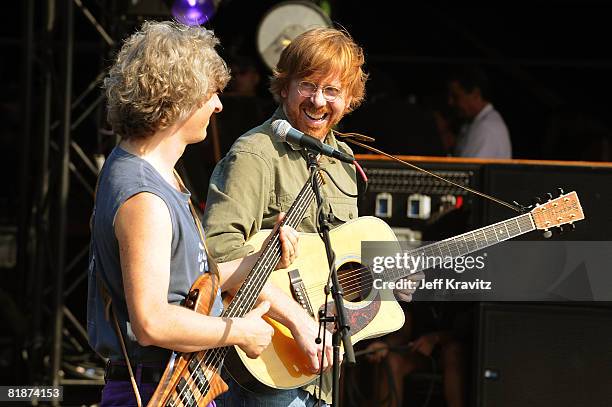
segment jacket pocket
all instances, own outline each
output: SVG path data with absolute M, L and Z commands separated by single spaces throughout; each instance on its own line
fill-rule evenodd
M 335 218 L 335 223 L 344 223 L 358 217 L 358 212 L 356 202 L 356 200 L 347 198 L 346 199 L 340 198 L 329 198 L 329 203 L 331 210 Z

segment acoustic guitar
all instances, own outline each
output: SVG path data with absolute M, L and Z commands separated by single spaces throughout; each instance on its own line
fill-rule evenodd
M 352 343 L 398 330 L 404 324 L 404 314 L 390 290 L 376 290 L 372 288 L 373 275 L 361 261 L 361 241 L 387 241 L 401 249 L 391 228 L 382 220 L 372 217 L 360 217 L 330 231 L 331 242 L 335 253 L 339 280 L 343 288 L 345 304 L 351 327 Z M 533 208 L 530 212 L 472 231 L 418 248 L 419 254 L 456 258 L 510 239 L 537 229 L 544 230 L 585 219 L 576 192 L 571 192 Z M 316 377 L 307 370 L 307 358 L 297 346 L 288 328 L 276 321 L 268 318 L 275 331 L 271 344 L 257 359 L 251 359 L 239 348 L 235 347 L 237 358 L 229 358 L 226 364 L 232 376 L 245 388 L 256 391 L 297 388 L 312 382 Z M 274 271 L 269 279 L 299 302 L 316 320 L 319 310 L 325 306 L 324 288 L 327 283 L 329 271 L 325 249 L 319 235 L 302 233 L 300 237 L 300 257 L 287 269 Z M 384 277 L 384 281 L 394 281 L 423 270 L 424 266 L 410 271 L 400 270 Z M 268 231 L 261 231 L 248 241 L 258 248 L 268 235 Z M 334 309 L 332 301 L 328 307 Z

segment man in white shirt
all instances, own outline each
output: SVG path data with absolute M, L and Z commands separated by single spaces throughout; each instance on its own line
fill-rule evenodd
M 455 147 L 455 155 L 462 157 L 499 158 L 512 158 L 512 150 L 509 132 L 503 119 L 488 100 L 487 89 L 487 79 L 483 72 L 475 67 L 456 73 L 451 77 L 448 83 L 449 95 L 449 105 L 454 108 L 461 117 L 468 121 L 461 128 Z

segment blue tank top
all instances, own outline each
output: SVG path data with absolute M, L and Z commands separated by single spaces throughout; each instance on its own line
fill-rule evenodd
M 124 359 L 119 340 L 113 327 L 112 315 L 108 321 L 105 316 L 104 303 L 100 290 L 98 278 L 104 281 L 110 293 L 130 359 L 134 362 L 165 361 L 170 354 L 169 350 L 153 346 L 142 347 L 137 341 L 132 331 L 126 304 L 120 263 L 118 243 L 114 231 L 114 223 L 117 212 L 123 203 L 131 197 L 139 193 L 145 192 L 154 194 L 164 201 L 169 211 L 172 225 L 170 276 L 168 291 L 168 303 L 179 304 L 187 295 L 193 283 L 203 272 L 210 272 L 205 250 L 189 207 L 190 194 L 177 191 L 146 161 L 128 152 L 117 146 L 108 157 L 100 173 L 95 204 L 92 217 L 92 233 L 89 258 L 87 326 L 90 345 L 102 356 L 115 360 Z M 216 316 L 220 315 L 222 308 L 219 292 L 217 296 L 211 315 Z

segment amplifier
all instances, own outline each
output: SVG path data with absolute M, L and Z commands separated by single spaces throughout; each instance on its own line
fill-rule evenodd
M 485 192 L 510 202 L 514 200 L 524 205 L 532 204 L 535 196 L 546 202 L 548 194 L 552 194 L 555 198 L 559 193 L 557 188 L 561 188 L 566 192 L 577 191 L 586 219 L 576 224 L 576 229 L 568 233 L 555 233 L 555 239 L 583 241 L 588 240 L 610 240 L 612 228 L 612 214 L 608 209 L 612 203 L 612 190 L 610 186 L 612 179 L 612 165 L 608 163 L 593 163 L 535 162 L 525 163 L 519 162 L 512 164 L 499 164 L 493 163 L 485 166 L 482 179 Z M 492 202 L 483 202 L 481 225 L 494 223 L 513 215 L 510 210 Z M 521 241 L 532 239 L 532 233 L 520 237 Z
M 458 187 L 440 180 L 430 175 L 402 165 L 395 161 L 386 160 L 379 156 L 358 156 L 368 178 L 368 188 L 364 197 L 359 202 L 360 215 L 370 215 L 379 217 L 392 226 L 401 240 L 424 240 L 443 238 L 437 233 L 430 233 L 437 225 L 445 224 L 445 232 L 448 236 L 468 230 L 477 220 L 477 206 L 473 195 Z M 444 162 L 412 157 L 409 161 L 424 169 L 458 184 L 477 189 L 481 187 L 481 164 Z M 447 160 L 441 156 L 439 160 Z
M 475 406 L 482 407 L 532 407 L 548 406 L 563 407 L 586 406 L 612 406 L 612 393 L 608 388 L 612 374 L 612 352 L 609 342 L 612 331 L 612 309 L 608 306 L 594 306 L 590 304 L 573 304 L 481 303 L 478 340 L 477 365 L 475 369 Z

